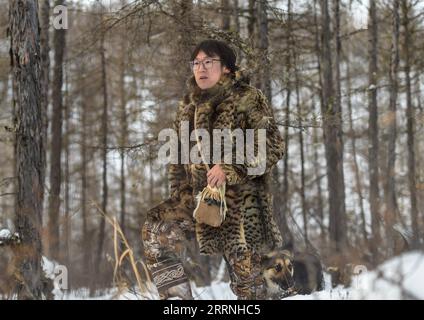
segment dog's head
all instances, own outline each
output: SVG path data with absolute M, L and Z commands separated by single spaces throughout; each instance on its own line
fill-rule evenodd
M 327 268 L 327 272 L 330 274 L 331 278 L 332 287 L 334 288 L 341 284 L 345 287 L 349 287 L 351 285 L 352 275 L 354 274 L 353 269 L 354 271 L 354 265 L 350 263 L 348 263 L 341 267 L 337 266 L 331 266 Z
M 293 257 L 292 253 L 287 250 L 283 250 L 279 251 L 273 251 L 262 257 L 262 266 L 263 274 L 268 290 L 272 293 L 276 293 L 282 290 L 286 291 L 294 287 L 294 280 L 293 276 L 294 272 L 293 263 Z

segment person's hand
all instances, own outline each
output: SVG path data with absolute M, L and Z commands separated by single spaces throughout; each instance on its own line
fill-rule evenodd
M 216 164 L 212 169 L 207 172 L 207 178 L 208 184 L 212 187 L 219 187 L 225 182 L 226 178 L 225 174 L 221 168 L 219 164 Z

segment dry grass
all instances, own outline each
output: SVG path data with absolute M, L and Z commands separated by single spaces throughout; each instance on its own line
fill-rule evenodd
M 140 264 L 144 273 L 147 282 L 151 282 L 151 279 L 145 263 L 141 260 L 137 260 L 134 256 L 133 250 L 126 238 L 116 218 L 117 217 L 111 217 L 104 213 L 96 202 L 92 201 L 93 205 L 113 228 L 114 261 L 113 284 L 119 289 L 115 296 L 116 298 L 125 291 L 131 291 L 129 281 L 126 281 L 122 271 L 123 264 L 126 257 L 130 265 L 136 279 L 139 295 L 144 298 L 148 298 L 143 293 L 152 293 L 145 283 L 143 281 L 137 264 Z M 120 242 L 122 246 L 120 249 Z

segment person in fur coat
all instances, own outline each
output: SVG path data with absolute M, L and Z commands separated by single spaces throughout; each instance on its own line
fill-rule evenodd
M 182 138 L 184 125 L 190 131 L 208 133 L 212 141 L 214 129 L 236 131 L 246 134 L 249 130 L 253 135 L 253 140 L 246 139 L 246 148 L 239 147 L 234 133 L 230 137 L 224 150 L 219 155 L 232 161 L 215 161 L 195 163 L 191 159 L 186 163 L 169 164 L 169 177 L 171 197 L 148 211 L 147 219 L 142 228 L 142 236 L 147 264 L 161 299 L 177 296 L 183 299 L 191 299 L 192 295 L 189 282 L 183 264 L 185 247 L 188 241 L 195 236 L 201 254 L 208 255 L 222 254 L 227 264 L 231 282 L 231 289 L 239 299 L 263 299 L 267 296 L 261 269 L 261 256 L 266 253 L 283 245 L 281 235 L 273 216 L 272 199 L 269 187 L 270 173 L 275 164 L 283 157 L 284 143 L 275 121 L 273 113 L 262 92 L 249 84 L 249 74 L 236 66 L 236 54 L 225 42 L 214 40 L 206 40 L 197 45 L 191 56 L 192 75 L 187 82 L 187 92 L 179 103 L 174 124 L 174 128 L 182 145 L 187 140 Z M 193 211 L 196 206 L 196 196 L 207 186 L 220 188 L 225 185 L 226 216 L 221 226 L 215 227 L 197 222 L 193 217 Z M 217 143 L 216 139 L 206 147 L 202 135 L 202 160 L 213 153 L 209 146 Z M 243 157 L 242 161 L 238 161 L 235 154 L 241 150 Z M 189 151 L 200 141 L 189 141 Z M 181 146 L 178 157 L 180 160 L 183 147 Z M 259 131 L 265 132 L 261 141 Z M 249 140 L 253 146 L 247 148 Z

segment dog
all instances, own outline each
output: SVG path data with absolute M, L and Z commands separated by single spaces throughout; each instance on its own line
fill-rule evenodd
M 346 288 L 350 286 L 351 285 L 353 270 L 353 265 L 349 263 L 347 264 L 341 268 L 337 266 L 333 266 L 329 267 L 325 270 L 330 274 L 332 288 L 336 288 L 339 284 Z
M 320 291 L 324 289 L 323 268 L 319 258 L 315 254 L 307 252 L 297 252 L 294 254 L 287 250 L 273 251 L 262 257 L 262 265 L 263 275 L 267 289 L 268 296 L 272 299 L 298 294 L 310 294 L 315 291 Z

